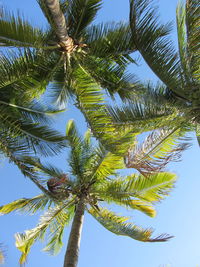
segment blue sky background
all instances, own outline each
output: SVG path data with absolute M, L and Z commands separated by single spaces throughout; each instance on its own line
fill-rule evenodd
M 200 196 L 200 178 L 199 180 L 200 167 L 199 163 L 200 155 L 198 146 L 194 136 L 192 147 L 184 153 L 181 162 L 171 164 L 168 169 L 177 173 L 179 177 L 175 188 L 169 197 L 161 203 L 157 205 L 158 214 L 156 218 L 150 218 L 135 211 L 123 211 L 120 209 L 114 208 L 118 213 L 130 215 L 135 223 L 145 227 L 152 226 L 155 230 L 155 234 L 168 233 L 175 236 L 172 240 L 166 243 L 142 243 L 125 237 L 117 236 L 106 230 L 89 215 L 85 216 L 81 246 L 80 257 L 78 267 L 195 267 L 200 266 Z M 15 267 L 19 266 L 18 261 L 20 254 L 14 246 L 14 233 L 23 231 L 35 226 L 38 220 L 38 216 L 27 216 L 16 214 L 1 216 L 0 221 L 0 240 L 5 244 L 6 258 L 5 267 Z M 16 167 L 4 160 L 0 167 L 0 175 L 1 179 L 0 196 L 1 196 L 0 205 L 5 204 L 19 198 L 33 196 L 39 193 L 38 189 L 27 179 L 22 176 Z M 63 239 L 64 245 L 61 253 L 53 257 L 41 251 L 43 244 L 37 243 L 33 247 L 29 256 L 27 266 L 30 267 L 59 267 L 63 265 L 63 260 L 67 242 L 69 230 L 68 228 Z M 38 7 L 36 0 L 2 0 L 1 3 L 9 9 L 15 11 L 19 9 L 34 25 L 45 26 L 45 20 L 41 12 Z M 111 21 L 128 20 L 128 0 L 104 0 L 103 7 L 96 20 L 97 22 L 104 21 Z M 80 113 L 70 105 L 67 112 L 58 118 L 57 129 L 64 132 L 66 123 L 69 119 L 73 118 L 78 122 L 80 130 L 84 130 L 86 126 Z M 161 0 L 156 2 L 158 3 L 162 21 L 173 20 L 175 26 L 175 11 L 177 0 Z M 155 76 L 147 68 L 141 60 L 139 68 L 135 66 L 131 66 L 130 71 L 134 73 L 145 80 L 156 80 Z M 66 165 L 67 151 L 66 154 L 53 160 L 58 167 L 67 170 Z M 175 32 L 174 30 L 172 37 L 175 42 L 176 39 Z

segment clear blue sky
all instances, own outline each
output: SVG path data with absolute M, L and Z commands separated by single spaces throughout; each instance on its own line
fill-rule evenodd
M 109 232 L 105 229 L 88 215 L 86 215 L 81 244 L 81 249 L 79 263 L 78 267 L 195 267 L 200 266 L 200 204 L 200 176 L 199 178 L 200 168 L 199 162 L 200 156 L 200 151 L 194 137 L 192 148 L 185 152 L 181 162 L 169 165 L 169 169 L 177 173 L 179 177 L 177 184 L 170 197 L 157 206 L 158 214 L 156 218 L 150 218 L 140 213 L 131 211 L 127 212 L 131 217 L 133 221 L 145 227 L 152 226 L 157 234 L 165 232 L 175 236 L 170 242 L 154 244 L 148 243 L 143 243 L 124 237 L 117 236 Z M 0 166 L 1 185 L 0 190 L 1 200 L 0 205 L 10 202 L 18 198 L 25 197 L 30 197 L 39 193 L 38 189 L 27 179 L 22 176 L 15 166 L 9 163 L 5 160 Z M 14 233 L 23 231 L 35 226 L 39 216 L 25 216 L 17 214 L 14 214 L 0 217 L 0 241 L 4 243 L 7 257 L 5 267 L 17 267 L 20 254 L 14 246 Z M 33 247 L 29 256 L 27 266 L 30 267 L 59 267 L 63 265 L 63 259 L 66 247 L 69 230 L 67 228 L 64 240 L 64 245 L 60 254 L 54 257 L 50 256 L 44 252 L 41 252 L 42 244 L 38 243 Z M 36 0 L 2 0 L 1 3 L 14 11 L 21 10 L 32 23 L 39 26 L 45 26 L 45 21 L 38 7 Z M 104 2 L 103 7 L 98 16 L 97 21 L 119 20 L 128 20 L 128 0 L 108 0 Z M 173 20 L 175 23 L 175 8 L 178 0 L 162 0 L 158 1 L 161 17 L 163 21 Z M 84 121 L 78 112 L 71 107 L 59 120 L 58 129 L 64 131 L 65 125 L 68 119 L 73 118 L 78 121 L 81 129 L 85 128 Z M 134 66 L 129 69 L 136 73 L 142 78 L 146 80 L 151 79 L 155 80 L 155 76 L 145 67 L 138 68 Z M 65 155 L 60 159 L 53 160 L 57 166 L 66 170 Z

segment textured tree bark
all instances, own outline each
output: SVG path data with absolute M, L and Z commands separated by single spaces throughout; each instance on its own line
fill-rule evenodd
M 67 30 L 66 21 L 63 13 L 60 8 L 60 5 L 59 0 L 44 0 L 46 5 L 51 13 L 52 17 L 53 20 L 56 26 L 56 34 L 59 39 L 59 41 L 65 45 L 67 47 L 71 45 L 72 45 L 73 40 L 70 38 L 67 32 Z
M 85 207 L 84 198 L 81 198 L 77 206 L 75 214 L 73 221 L 71 230 L 68 242 L 67 250 L 65 256 L 64 263 L 64 267 L 76 267 L 78 262 L 79 251 L 80 245 L 81 236 L 83 221 L 84 217 L 84 213 Z

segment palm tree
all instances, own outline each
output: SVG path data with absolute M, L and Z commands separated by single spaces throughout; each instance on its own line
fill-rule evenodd
M 62 1 L 59 9 L 58 1 L 52 1 L 49 7 L 49 1 L 38 1 L 43 12 L 49 22 L 50 28 L 47 32 L 43 32 L 39 29 L 33 27 L 19 16 L 15 16 L 5 13 L 4 18 L 0 23 L 1 34 L 0 41 L 2 46 L 11 47 L 32 47 L 31 72 L 29 75 L 38 81 L 42 81 L 42 91 L 49 81 L 54 81 L 49 90 L 52 91 L 55 99 L 58 103 L 63 104 L 68 96 L 72 98 L 76 107 L 81 110 L 91 128 L 94 135 L 109 149 L 115 148 L 116 142 L 120 144 L 130 137 L 131 139 L 135 133 L 135 129 L 147 131 L 165 126 L 167 122 L 174 126 L 181 120 L 177 118 L 178 112 L 173 108 L 164 108 L 160 107 L 156 108 L 146 102 L 135 104 L 136 109 L 134 121 L 126 118 L 128 113 L 126 108 L 122 121 L 118 121 L 119 117 L 113 115 L 118 114 L 118 109 L 109 109 L 106 105 L 105 90 L 113 97 L 117 92 L 123 100 L 136 99 L 144 94 L 145 86 L 132 75 L 128 74 L 125 70 L 128 63 L 133 61 L 128 54 L 136 50 L 129 26 L 122 23 L 115 24 L 95 25 L 89 26 L 100 7 L 101 0 L 80 0 L 78 1 Z M 39 96 L 41 93 L 41 87 L 31 84 L 28 91 L 31 92 L 30 87 L 34 87 Z M 73 50 L 62 43 L 65 41 L 74 45 Z M 125 131 L 126 137 L 123 136 Z M 33 66 L 37 66 L 36 70 Z M 131 105 L 131 109 L 135 105 Z M 61 30 L 59 25 L 62 25 Z
M 42 215 L 38 224 L 35 228 L 26 231 L 25 234 L 16 234 L 16 246 L 22 252 L 20 263 L 24 263 L 32 245 L 46 234 L 48 241 L 44 250 L 53 254 L 59 251 L 62 245 L 62 237 L 65 226 L 73 219 L 72 225 L 64 262 L 64 267 L 77 266 L 79 248 L 81 235 L 81 231 L 85 212 L 89 212 L 97 221 L 110 231 L 118 235 L 124 235 L 142 242 L 160 242 L 167 241 L 171 236 L 164 234 L 156 237 L 152 237 L 153 229 L 143 229 L 128 221 L 129 218 L 118 215 L 106 208 L 102 206 L 103 202 L 112 203 L 131 209 L 136 209 L 152 217 L 156 215 L 154 204 L 167 196 L 173 187 L 176 180 L 176 176 L 168 172 L 160 172 L 161 168 L 153 171 L 149 172 L 148 178 L 141 174 L 134 173 L 130 175 L 121 176 L 119 171 L 125 167 L 123 154 L 117 152 L 117 146 L 115 154 L 107 151 L 100 145 L 94 145 L 91 139 L 91 131 L 87 131 L 83 139 L 78 133 L 73 121 L 69 121 L 66 132 L 66 139 L 70 148 L 70 153 L 68 159 L 68 163 L 70 167 L 70 172 L 66 174 L 64 171 L 50 165 L 45 165 L 41 163 L 39 159 L 27 157 L 21 157 L 21 170 L 27 176 L 41 189 L 43 193 L 33 198 L 23 198 L 3 206 L 0 209 L 1 214 L 6 214 L 16 210 L 33 214 L 38 210 L 43 209 L 47 206 L 47 211 Z M 162 150 L 162 155 L 171 149 L 171 153 L 175 153 L 176 149 L 172 150 L 173 144 L 169 149 L 169 142 Z M 155 141 L 152 148 L 154 160 L 162 160 L 159 153 L 156 157 L 155 148 Z M 129 143 L 129 147 L 133 147 L 133 143 Z M 129 160 L 130 156 L 124 160 Z M 136 168 L 140 171 L 140 167 Z
M 95 81 L 102 89 L 106 89 L 109 94 L 113 96 L 117 92 L 122 98 L 128 98 L 128 94 L 134 94 L 136 90 L 141 91 L 141 87 L 135 77 L 124 72 L 126 67 L 129 62 L 134 62 L 129 55 L 136 48 L 132 45 L 130 28 L 127 24 L 121 23 L 110 23 L 94 25 L 90 25 L 94 19 L 101 5 L 102 0 L 57 1 L 43 1 L 37 0 L 49 24 L 48 30 L 45 32 L 40 29 L 32 27 L 31 24 L 20 17 L 4 12 L 3 18 L 0 22 L 0 45 L 6 47 L 31 48 L 37 55 L 33 65 L 37 68 L 41 63 L 41 57 L 45 62 L 46 67 L 52 75 L 43 74 L 42 79 L 46 79 L 47 82 L 54 81 L 53 88 L 53 94 L 56 101 L 61 104 L 65 103 L 67 97 L 70 96 L 76 97 L 78 93 L 77 85 L 84 75 L 85 76 Z M 95 96 L 95 89 L 93 93 Z
M 136 48 L 140 53 L 145 61 L 162 82 L 162 84 L 153 88 L 150 85 L 146 97 L 154 102 L 163 103 L 169 107 L 174 107 L 179 111 L 179 115 L 181 118 L 181 124 L 189 122 L 191 129 L 196 131 L 199 139 L 200 105 L 200 89 L 199 76 L 200 54 L 199 56 L 200 44 L 199 25 L 200 11 L 199 2 L 196 0 L 186 0 L 185 7 L 182 3 L 178 5 L 176 14 L 177 18 L 178 48 L 179 48 L 177 53 L 173 46 L 172 42 L 168 36 L 171 29 L 171 24 L 159 24 L 156 12 L 156 8 L 153 6 L 151 1 L 145 0 L 130 0 L 130 26 L 132 33 L 132 39 Z

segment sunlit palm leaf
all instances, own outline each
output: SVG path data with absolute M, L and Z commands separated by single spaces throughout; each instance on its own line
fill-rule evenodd
M 124 167 L 123 157 L 112 153 L 106 150 L 101 146 L 98 148 L 97 148 L 95 152 L 96 152 L 93 158 L 93 165 L 92 163 L 93 170 L 91 179 L 96 181 L 99 182 L 103 180 L 110 175 L 114 175 L 115 174 L 117 170 L 125 168 Z
M 89 212 L 93 215 L 95 219 L 101 223 L 105 228 L 114 233 L 118 235 L 120 235 L 127 236 L 139 241 L 148 242 L 163 242 L 168 240 L 172 237 L 171 236 L 164 234 L 154 238 L 152 236 L 153 230 L 151 229 L 143 229 L 130 222 L 127 222 L 128 218 L 126 217 L 119 216 L 112 212 L 106 209 L 101 209 L 98 211 L 90 208 Z
M 29 199 L 27 198 L 20 199 L 5 205 L 0 207 L 0 213 L 3 214 L 7 214 L 14 211 L 18 211 L 26 213 L 34 214 L 36 212 L 41 209 L 42 210 L 48 204 L 49 200 L 46 195 L 39 195 L 37 196 Z
M 139 198 L 149 202 L 152 202 L 159 201 L 165 198 L 173 188 L 177 178 L 175 174 L 167 172 L 162 172 L 164 173 L 160 173 L 152 175 L 147 178 L 144 176 L 140 175 L 134 178 L 135 177 L 128 177 L 127 182 L 127 191 L 131 192 L 132 189 L 133 196 L 139 197 Z
M 113 121 L 119 126 L 124 127 L 128 126 L 133 128 L 136 133 L 148 131 L 168 125 L 173 128 L 177 126 L 177 124 L 181 124 L 183 120 L 181 117 L 177 117 L 177 110 L 170 109 L 166 106 L 154 105 L 153 102 L 144 100 L 143 102 L 141 101 L 135 102 L 137 101 L 131 101 L 130 104 L 124 105 L 118 107 L 116 106 L 109 106 L 109 112 Z
M 61 206 L 57 206 L 48 210 L 42 217 L 41 215 L 40 221 L 36 228 L 34 228 L 30 230 L 25 231 L 25 234 L 19 234 L 19 233 L 15 235 L 16 241 L 16 246 L 22 253 L 21 257 L 20 258 L 20 264 L 23 264 L 26 260 L 26 259 L 31 247 L 37 239 L 43 239 L 49 227 L 50 232 L 50 236 L 52 233 L 56 234 L 56 231 L 61 231 L 61 228 L 65 228 L 63 227 L 68 223 L 71 218 L 66 209 L 70 204 L 66 204 Z M 53 249 L 49 243 L 48 246 L 47 250 L 52 248 Z

